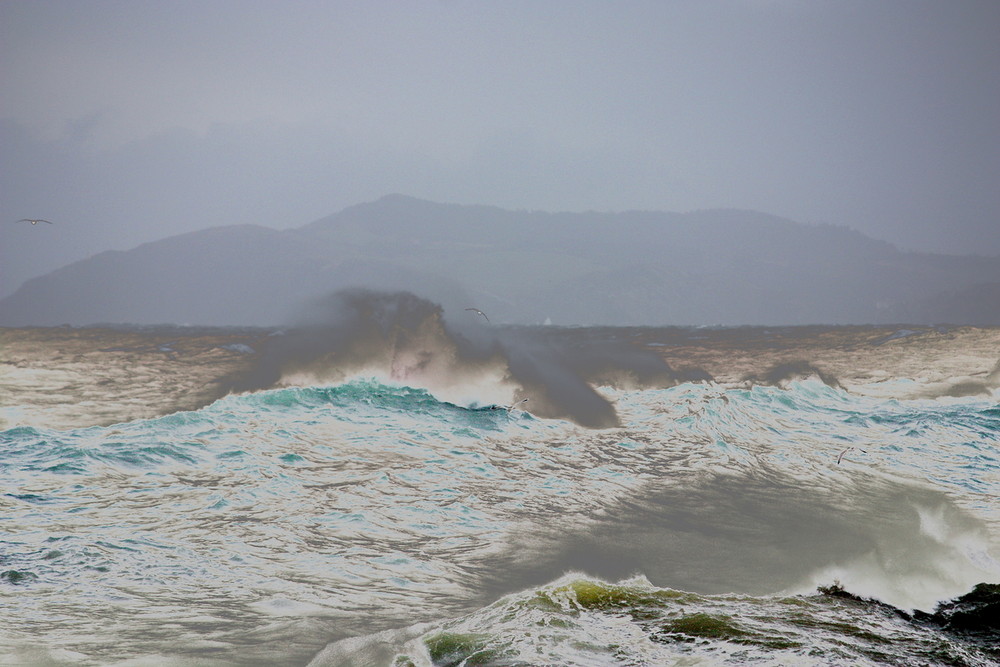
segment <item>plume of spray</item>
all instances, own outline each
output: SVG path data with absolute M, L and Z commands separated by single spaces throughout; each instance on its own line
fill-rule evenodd
M 613 582 L 640 573 L 654 584 L 706 594 L 739 592 L 755 595 L 814 594 L 819 586 L 839 585 L 861 597 L 877 599 L 903 610 L 932 610 L 937 603 L 969 591 L 978 582 L 995 581 L 1000 568 L 991 555 L 988 526 L 939 491 L 877 474 L 860 474 L 842 479 L 793 475 L 758 458 L 753 468 L 716 473 L 689 470 L 679 458 L 676 466 L 667 467 L 664 478 L 642 488 L 642 495 L 621 497 L 617 505 L 581 521 L 562 520 L 519 531 L 514 547 L 488 569 L 482 593 L 484 602 L 513 591 L 541 585 L 572 569 Z
M 795 360 L 776 364 L 761 375 L 749 375 L 744 380 L 751 384 L 758 384 L 786 388 L 791 381 L 808 379 L 814 376 L 828 386 L 839 389 L 843 388 L 838 379 L 830 373 L 824 371 L 808 361 L 802 360 Z
M 540 417 L 569 419 L 590 428 L 615 427 L 619 422 L 614 406 L 594 388 L 598 385 L 639 387 L 672 386 L 681 378 L 657 355 L 628 345 L 580 341 L 559 345 L 532 332 L 531 328 L 503 328 L 481 323 L 481 318 L 461 317 L 451 321 L 439 304 L 407 292 L 382 292 L 358 288 L 339 291 L 311 303 L 296 325 L 271 338 L 255 368 L 231 381 L 231 391 L 253 391 L 286 384 L 340 381 L 360 374 L 379 375 L 390 380 L 441 392 L 468 385 L 492 386 L 482 391 L 512 403 L 528 398 L 527 408 Z

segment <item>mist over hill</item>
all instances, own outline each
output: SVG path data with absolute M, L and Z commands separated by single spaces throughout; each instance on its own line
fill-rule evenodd
M 488 312 L 491 322 L 528 324 L 689 325 L 899 323 L 1000 325 L 1000 258 L 907 253 L 844 227 L 807 225 L 752 211 L 716 210 L 691 212 L 551 213 L 438 203 L 393 194 L 285 232 L 253 225 L 221 227 L 171 237 L 124 251 L 105 252 L 30 280 L 0 303 L 0 326 L 83 325 L 97 323 L 244 325 L 282 325 L 307 315 L 310 302 L 336 290 L 354 287 L 409 291 L 441 303 L 452 316 L 474 306 Z

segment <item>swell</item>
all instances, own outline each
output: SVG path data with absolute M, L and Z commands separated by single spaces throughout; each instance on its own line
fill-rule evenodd
M 1000 586 L 983 584 L 957 599 L 942 604 L 931 614 L 914 615 L 879 602 L 852 595 L 833 585 L 808 595 L 763 597 L 739 595 L 704 595 L 653 586 L 643 576 L 611 583 L 573 571 L 545 585 L 505 597 L 469 615 L 442 623 L 428 624 L 332 643 L 313 659 L 311 667 L 370 664 L 422 667 L 468 664 L 497 666 L 547 664 L 580 665 L 686 664 L 810 664 L 941 664 L 982 667 L 993 664 L 1000 654 L 993 640 L 1000 629 L 996 614 L 1000 607 Z
M 511 404 L 529 397 L 531 412 L 543 418 L 568 419 L 588 428 L 613 428 L 623 425 L 615 405 L 599 388 L 639 389 L 666 388 L 689 382 L 720 383 L 730 387 L 786 386 L 791 382 L 815 378 L 829 386 L 864 393 L 872 391 L 909 398 L 989 396 L 1000 386 L 1000 364 L 992 347 L 989 369 L 959 362 L 949 330 L 923 330 L 900 337 L 877 328 L 738 328 L 726 329 L 502 327 L 488 324 L 466 312 L 447 313 L 440 305 L 406 292 L 389 293 L 358 289 L 341 291 L 314 302 L 299 324 L 268 338 L 253 367 L 229 377 L 222 385 L 231 392 L 251 391 L 288 384 L 339 382 L 358 375 L 376 375 L 395 382 L 428 388 L 439 395 L 474 385 L 478 394 L 489 392 L 491 402 Z M 913 378 L 935 375 L 918 361 L 926 356 L 951 373 L 929 381 L 914 382 Z M 979 357 L 989 346 L 990 332 L 966 332 Z
M 231 377 L 225 384 L 233 392 L 253 391 L 282 385 L 339 382 L 358 375 L 377 375 L 391 381 L 429 388 L 439 393 L 473 383 L 482 392 L 489 383 L 499 403 L 515 403 L 529 398 L 531 412 L 541 417 L 567 419 L 589 428 L 610 428 L 622 425 L 615 407 L 597 388 L 602 387 L 629 389 L 664 388 L 687 382 L 713 382 L 713 375 L 691 363 L 673 369 L 658 352 L 607 328 L 587 330 L 481 326 L 477 320 L 465 322 L 446 317 L 442 306 L 406 292 L 388 293 L 359 289 L 341 291 L 314 302 L 302 323 L 270 338 L 254 367 Z M 744 384 L 782 385 L 792 380 L 816 376 L 831 386 L 840 386 L 836 378 L 807 361 L 782 362 L 760 374 L 745 376 Z M 689 330 L 687 343 L 697 339 Z
M 453 401 L 405 384 L 361 379 L 340 384 L 281 388 L 230 396 L 202 410 L 104 428 L 59 431 L 20 429 L 4 432 L 4 472 L 16 471 L 3 502 L 14 521 L 30 527 L 4 567 L 25 591 L 66 588 L 83 600 L 100 600 L 104 583 L 155 594 L 126 593 L 130 604 L 175 609 L 177 601 L 207 590 L 194 612 L 222 617 L 216 635 L 243 636 L 285 616 L 327 618 L 304 644 L 445 617 L 460 617 L 488 607 L 499 598 L 545 587 L 571 568 L 613 582 L 641 572 L 656 587 L 694 591 L 694 595 L 800 593 L 839 579 L 850 592 L 906 608 L 925 608 L 997 576 L 989 559 L 998 521 L 988 490 L 998 481 L 995 404 L 973 399 L 880 402 L 813 381 L 735 389 L 702 382 L 641 391 L 601 387 L 602 398 L 614 406 L 622 426 L 596 430 L 555 419 L 537 419 L 520 410 L 494 410 L 488 400 Z M 850 445 L 864 449 L 837 463 L 837 453 Z M 345 619 L 336 609 L 357 610 Z
M 508 405 L 529 397 L 533 413 L 543 417 L 570 419 L 586 427 L 606 428 L 620 424 L 614 408 L 595 388 L 595 384 L 627 382 L 634 386 L 672 386 L 679 377 L 658 355 L 633 347 L 598 342 L 581 346 L 556 346 L 512 329 L 497 329 L 446 322 L 441 306 L 409 293 L 383 293 L 357 289 L 339 292 L 315 303 L 306 322 L 272 339 L 254 368 L 230 380 L 231 391 L 253 391 L 287 382 L 337 381 L 359 374 L 378 374 L 390 380 L 440 390 L 464 384 L 493 382 L 495 391 Z

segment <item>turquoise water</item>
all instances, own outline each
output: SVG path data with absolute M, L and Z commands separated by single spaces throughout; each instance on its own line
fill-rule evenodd
M 817 381 L 736 389 L 703 382 L 646 390 L 598 389 L 617 411 L 621 427 L 598 429 L 473 402 L 450 402 L 426 390 L 369 377 L 334 385 L 275 389 L 227 397 L 197 411 L 111 426 L 62 431 L 21 427 L 0 433 L 0 597 L 0 664 L 391 664 L 402 665 L 987 664 L 997 658 L 973 640 L 913 620 L 909 613 L 967 593 L 979 582 L 1000 583 L 1000 410 L 995 399 L 881 400 L 856 396 Z M 816 593 L 833 583 L 875 603 Z

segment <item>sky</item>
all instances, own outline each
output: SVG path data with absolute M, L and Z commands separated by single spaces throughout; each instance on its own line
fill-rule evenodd
M 396 192 L 442 202 L 554 211 L 753 209 L 803 222 L 843 225 L 911 251 L 1000 255 L 1000 4 L 992 1 L 857 0 L 525 1 L 278 2 L 273 0 L 8 0 L 0 3 L 0 296 L 12 292 L 23 280 L 108 249 L 124 250 L 149 241 L 202 228 L 244 223 L 293 228 L 359 203 Z M 33 227 L 15 220 L 38 217 L 58 223 Z

